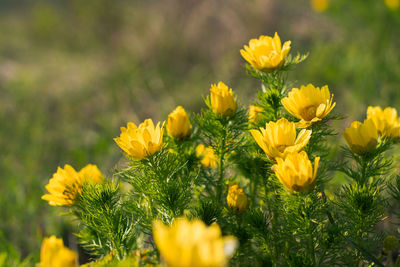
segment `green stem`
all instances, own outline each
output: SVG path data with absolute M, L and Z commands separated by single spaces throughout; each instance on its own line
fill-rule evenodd
M 315 250 L 314 247 L 313 237 L 311 233 L 311 229 L 309 226 L 309 232 L 308 241 L 309 253 L 314 267 L 315 266 L 316 266 Z
M 366 174 L 367 162 L 364 157 L 362 157 L 361 162 L 361 182 L 360 180 L 361 185 L 364 185 L 366 181 Z
M 217 188 L 217 197 L 219 201 L 222 201 L 223 198 L 222 197 L 223 181 L 224 177 L 224 163 L 225 149 L 225 145 L 226 131 L 225 131 L 222 138 L 221 139 L 220 143 L 219 160 L 219 176 Z
M 306 229 L 305 229 L 308 234 L 307 238 L 307 242 L 309 257 L 311 258 L 313 266 L 316 266 L 316 258 L 314 244 L 312 229 L 312 222 L 310 217 L 308 216 L 307 215 L 306 220 L 307 220 L 305 224 L 306 225 Z M 307 207 L 306 201 L 307 202 L 308 200 L 308 196 L 305 196 L 303 199 L 303 205 Z
M 322 252 L 317 264 L 317 267 L 320 267 L 323 261 L 323 260 L 325 257 L 327 250 L 325 247 L 324 250 Z
M 400 267 L 400 255 L 398 255 L 398 256 L 395 263 L 394 262 L 394 267 Z

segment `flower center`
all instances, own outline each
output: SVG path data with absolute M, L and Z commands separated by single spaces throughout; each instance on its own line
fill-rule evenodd
M 301 113 L 301 117 L 305 120 L 308 121 L 310 121 L 317 116 L 316 115 L 317 106 L 313 105 L 314 106 L 309 106 L 303 109 Z
M 289 146 L 287 145 L 279 145 L 275 148 L 279 149 L 277 150 L 282 153 L 283 151 L 284 153 L 285 148 Z

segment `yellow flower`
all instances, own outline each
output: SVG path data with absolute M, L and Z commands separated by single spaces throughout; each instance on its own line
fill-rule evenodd
M 181 140 L 186 138 L 190 136 L 191 134 L 192 127 L 190 121 L 186 112 L 182 106 L 178 106 L 173 112 L 169 114 L 168 118 L 167 129 L 168 134 L 174 138 L 177 139 Z
M 236 101 L 232 89 L 228 88 L 228 86 L 222 82 L 219 82 L 218 85 L 214 84 L 212 84 L 210 89 L 211 99 L 211 105 L 214 113 L 228 117 L 233 115 L 236 113 L 237 107 Z
M 320 89 L 319 87 L 315 87 L 311 83 L 306 86 L 301 86 L 300 90 L 297 88 L 293 88 L 291 92 L 289 92 L 288 96 L 282 99 L 282 104 L 288 112 L 300 120 L 298 124 L 299 127 L 304 128 L 310 126 L 312 123 L 320 121 L 330 113 L 337 103 L 333 103 L 333 94 L 331 95 L 329 91 L 328 86 L 324 86 Z
M 89 164 L 83 168 L 78 172 L 70 165 L 66 164 L 63 169 L 58 167 L 57 171 L 49 181 L 49 182 L 45 187 L 49 193 L 42 196 L 42 199 L 48 201 L 50 205 L 58 206 L 71 205 L 74 203 L 77 197 L 80 193 L 82 187 L 85 182 L 92 182 L 96 183 L 101 182 L 105 179 L 99 170 L 96 165 Z
M 322 12 L 326 10 L 329 6 L 329 0 L 311 0 L 311 6 L 314 10 L 318 12 Z
M 314 163 L 314 171 L 310 161 L 306 152 L 303 151 L 299 153 L 295 152 L 291 154 L 287 155 L 286 159 L 277 158 L 277 164 L 273 165 L 272 168 L 279 180 L 290 192 L 301 192 L 310 190 L 313 188 L 318 168 L 320 157 L 316 157 Z
M 208 168 L 208 167 L 212 168 L 216 168 L 217 166 L 217 158 L 215 155 L 212 147 L 206 147 L 202 144 L 199 144 L 196 148 L 196 156 L 200 158 L 201 158 L 201 163 L 204 167 Z
M 226 266 L 228 262 L 228 258 L 232 255 L 236 247 L 236 239 L 230 236 L 226 237 L 222 237 L 220 228 L 216 223 L 208 227 L 200 220 L 189 221 L 185 218 L 179 218 L 174 221 L 171 226 L 166 226 L 160 221 L 155 221 L 153 225 L 153 234 L 156 245 L 168 266 L 173 267 L 213 267 Z
M 40 254 L 40 267 L 73 267 L 77 266 L 77 254 L 73 251 L 64 246 L 62 238 L 56 238 L 53 234 L 53 236 L 44 239 L 42 243 Z
M 378 132 L 374 123 L 372 119 L 367 119 L 362 123 L 358 121 L 354 121 L 349 128 L 346 128 L 343 132 L 344 137 L 350 148 L 355 154 L 361 155 L 367 152 L 376 147 L 377 144 Z
M 245 211 L 248 207 L 248 200 L 243 190 L 243 188 L 236 184 L 230 184 L 229 187 L 227 198 L 227 202 L 228 206 L 235 210 L 236 212 L 241 213 Z
M 260 71 L 268 73 L 273 71 L 278 68 L 282 67 L 285 62 L 285 59 L 290 50 L 291 41 L 286 41 L 282 47 L 281 42 L 279 35 L 275 33 L 274 37 L 266 36 L 260 36 L 259 39 L 251 39 L 248 46 L 246 45 L 240 51 L 243 58 L 252 66 L 256 69 Z
M 160 150 L 163 144 L 163 138 L 164 122 L 161 127 L 159 122 L 155 127 L 152 119 L 147 119 L 137 127 L 134 123 L 130 122 L 127 124 L 127 128 L 121 126 L 121 133 L 120 137 L 114 138 L 114 140 L 122 150 L 135 160 L 140 160 L 151 155 Z
M 260 128 L 260 130 L 250 130 L 250 131 L 257 143 L 271 160 L 278 157 L 282 158 L 286 157 L 287 154 L 300 151 L 307 145 L 309 140 L 311 136 L 311 130 L 302 129 L 296 137 L 296 127 L 294 122 L 289 122 L 286 118 L 281 118 L 276 122 L 272 122 L 267 123 L 265 128 Z
M 397 115 L 397 110 L 394 108 L 388 107 L 383 110 L 378 106 L 374 107 L 370 106 L 367 110 L 367 119 L 372 119 L 375 125 L 378 132 L 382 137 L 386 137 L 399 138 L 400 136 L 400 119 Z
M 264 111 L 264 109 L 263 108 L 258 106 L 250 105 L 249 108 L 249 121 L 253 123 L 258 123 L 260 118 L 260 113 L 261 115 Z
M 389 9 L 394 10 L 398 9 L 400 6 L 400 0 L 386 0 L 384 1 L 386 5 Z

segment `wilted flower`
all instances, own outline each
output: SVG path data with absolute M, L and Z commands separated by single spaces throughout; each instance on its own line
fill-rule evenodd
M 114 138 L 114 140 L 122 150 L 123 150 L 131 157 L 135 160 L 140 160 L 149 156 L 161 149 L 163 142 L 163 136 L 164 122 L 161 127 L 159 122 L 155 127 L 152 119 L 147 119 L 137 127 L 134 123 L 130 122 L 127 124 L 127 128 L 121 126 L 121 133 L 120 137 Z
M 255 123 L 259 122 L 259 121 L 260 113 L 261 115 L 264 111 L 264 109 L 263 108 L 258 106 L 250 105 L 249 108 L 249 121 L 253 123 Z
M 388 107 L 383 110 L 378 106 L 374 107 L 370 106 L 367 110 L 367 119 L 372 119 L 375 125 L 378 132 L 382 137 L 386 137 L 399 138 L 400 136 L 400 119 L 397 115 L 397 110 L 394 108 Z
M 311 136 L 311 130 L 302 129 L 296 137 L 296 127 L 294 122 L 289 122 L 286 118 L 281 118 L 276 122 L 272 122 L 267 123 L 265 128 L 260 128 L 260 130 L 250 130 L 250 131 L 257 143 L 263 150 L 270 159 L 274 159 L 278 157 L 282 158 L 286 157 L 287 154 L 300 151 L 307 145 L 309 140 Z
M 230 236 L 222 237 L 220 228 L 216 223 L 208 227 L 200 220 L 196 220 L 190 221 L 185 218 L 179 218 L 174 221 L 171 226 L 166 226 L 160 221 L 155 221 L 153 225 L 153 234 L 156 245 L 168 266 L 175 267 L 219 267 L 225 266 L 228 262 L 229 257 L 231 257 L 236 248 L 236 239 Z
M 217 158 L 215 155 L 212 147 L 206 147 L 202 144 L 199 144 L 196 148 L 196 156 L 200 158 L 201 158 L 201 163 L 204 167 L 208 168 L 208 167 L 212 168 L 216 168 L 217 164 Z
M 384 1 L 386 5 L 389 9 L 394 10 L 398 9 L 400 6 L 400 0 L 386 0 Z
M 229 207 L 230 207 L 240 214 L 241 213 L 245 211 L 248 207 L 248 200 L 246 195 L 243 190 L 243 188 L 236 184 L 230 184 L 229 187 L 227 198 L 227 203 Z
M 77 266 L 77 254 L 73 251 L 64 246 L 62 238 L 56 238 L 53 234 L 53 236 L 44 239 L 42 243 L 40 254 L 40 267 L 73 267 Z
M 214 84 L 212 84 L 210 89 L 211 99 L 211 105 L 214 112 L 214 113 L 228 117 L 234 115 L 236 112 L 237 106 L 232 89 L 229 89 L 227 85 L 222 82 L 219 82 L 218 85 Z
M 282 99 L 282 104 L 288 112 L 300 120 L 298 124 L 299 127 L 304 128 L 310 126 L 312 123 L 320 121 L 330 113 L 337 103 L 333 103 L 333 94 L 331 95 L 329 91 L 328 86 L 324 86 L 320 89 L 319 87 L 315 87 L 311 83 L 306 86 L 301 86 L 300 90 L 297 88 L 293 88 L 291 92 L 289 92 L 288 96 Z
M 275 33 L 274 37 L 266 36 L 261 36 L 257 39 L 251 39 L 248 46 L 246 45 L 240 51 L 243 58 L 252 66 L 256 69 L 260 71 L 268 73 L 274 71 L 274 70 L 283 66 L 285 62 L 285 59 L 290 50 L 291 41 L 286 41 L 282 47 L 281 42 L 279 35 Z
M 96 183 L 101 182 L 104 180 L 103 176 L 99 170 L 96 165 L 89 164 L 83 168 L 78 172 L 71 166 L 67 164 L 64 167 L 64 169 L 58 167 L 57 171 L 49 181 L 49 182 L 45 187 L 49 193 L 42 196 L 42 199 L 48 201 L 50 205 L 59 206 L 68 205 L 72 205 L 75 201 L 77 197 L 80 193 L 82 187 L 85 182 L 92 182 Z
M 376 147 L 377 143 L 378 133 L 375 125 L 372 119 L 367 119 L 362 123 L 358 121 L 354 121 L 349 128 L 346 128 L 343 132 L 345 139 L 353 153 L 360 155 L 364 154 L 372 149 Z
M 181 140 L 186 138 L 190 136 L 192 128 L 190 121 L 186 112 L 182 106 L 177 106 L 175 110 L 169 114 L 168 118 L 167 129 L 168 134 L 174 138 L 177 139 Z
M 306 152 L 303 151 L 299 153 L 295 152 L 287 155 L 285 159 L 277 158 L 277 164 L 273 165 L 272 168 L 279 180 L 290 192 L 301 192 L 310 190 L 313 188 L 318 168 L 320 157 L 316 157 L 314 163 L 314 171 L 310 161 Z
M 314 10 L 318 12 L 322 12 L 326 10 L 329 6 L 329 0 L 311 0 L 311 6 Z

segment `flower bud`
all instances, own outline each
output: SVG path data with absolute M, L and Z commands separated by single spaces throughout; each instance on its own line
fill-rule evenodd
M 249 121 L 252 123 L 258 123 L 260 119 L 260 113 L 263 113 L 264 111 L 264 109 L 263 108 L 258 106 L 250 105 L 249 108 Z
M 317 12 L 322 12 L 326 10 L 329 6 L 330 5 L 329 0 L 311 0 L 311 7 Z
M 215 155 L 212 147 L 206 147 L 202 144 L 199 144 L 196 148 L 196 156 L 200 158 L 201 159 L 201 163 L 204 167 L 208 168 L 208 167 L 212 168 L 216 168 L 217 166 L 217 159 Z
M 229 117 L 235 114 L 237 109 L 237 106 L 232 89 L 229 89 L 227 85 L 222 82 L 219 82 L 218 85 L 214 84 L 212 84 L 210 89 L 211 97 L 211 105 L 214 112 L 215 113 L 224 116 Z
M 367 119 L 362 123 L 358 121 L 354 121 L 349 128 L 346 128 L 343 132 L 345 139 L 353 153 L 360 155 L 364 154 L 376 147 L 377 143 L 378 133 L 374 123 L 371 119 Z
M 167 131 L 169 135 L 176 139 L 181 140 L 188 138 L 191 134 L 192 127 L 190 121 L 186 112 L 182 106 L 178 106 L 174 111 L 169 114 L 168 119 L 167 127 Z
M 227 202 L 228 206 L 235 210 L 239 214 L 244 212 L 248 207 L 248 200 L 243 190 L 243 188 L 236 184 L 230 184 L 229 187 L 227 198 Z
M 77 263 L 77 254 L 73 251 L 64 246 L 62 238 L 56 238 L 53 234 L 53 236 L 44 239 L 42 243 L 40 254 L 40 266 L 44 266 L 61 267 L 61 266 L 68 267 L 74 267 L 78 266 Z
M 273 165 L 272 168 L 279 180 L 286 188 L 289 192 L 302 192 L 310 190 L 313 188 L 318 168 L 320 158 L 316 156 L 314 163 L 314 170 L 306 152 L 303 151 L 299 153 L 295 152 L 287 155 L 286 159 L 277 158 L 277 164 Z
M 399 241 L 398 238 L 392 235 L 387 235 L 389 236 L 386 236 L 383 242 L 383 249 L 382 247 L 383 252 L 388 253 L 397 249 Z

